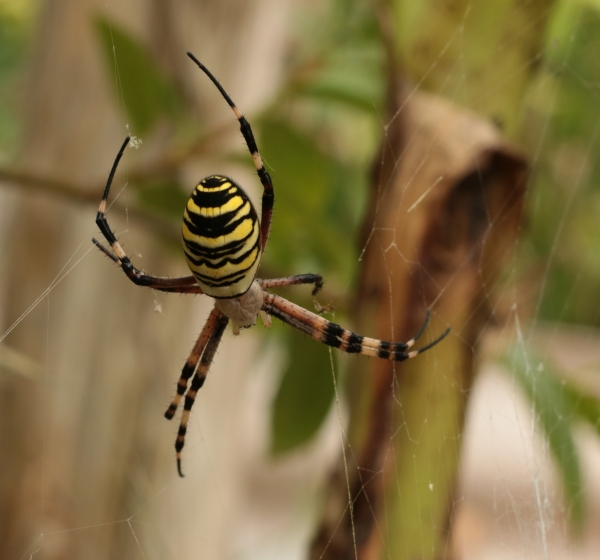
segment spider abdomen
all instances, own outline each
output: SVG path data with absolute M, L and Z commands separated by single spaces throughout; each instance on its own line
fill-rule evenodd
M 240 186 L 227 177 L 215 175 L 203 179 L 194 189 L 184 211 L 182 230 L 183 247 L 188 264 L 193 274 L 205 294 L 217 298 L 229 298 L 241 296 L 249 289 L 254 279 L 260 260 L 260 227 L 257 214 L 249 198 Z

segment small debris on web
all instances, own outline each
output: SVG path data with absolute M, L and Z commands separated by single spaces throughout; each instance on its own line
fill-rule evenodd
M 333 312 L 335 310 L 335 306 L 334 305 L 330 303 L 323 306 L 318 301 L 314 300 L 313 301 L 314 306 L 317 314 L 321 315 L 325 313 Z
M 142 139 L 135 136 L 131 136 L 130 138 L 130 142 L 129 146 L 134 149 L 139 149 L 143 143 Z

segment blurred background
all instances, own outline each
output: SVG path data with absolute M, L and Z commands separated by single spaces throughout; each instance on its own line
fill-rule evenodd
M 417 3 L 406 0 L 176 0 L 0 0 L 0 558 L 114 558 L 293 559 L 310 558 L 598 558 L 600 511 L 600 305 L 599 83 L 600 3 L 596 0 L 429 0 Z M 367 336 L 407 340 L 431 307 L 434 313 L 425 343 L 450 326 L 450 337 L 406 367 L 337 353 L 277 323 L 268 331 L 260 325 L 236 337 L 228 330 L 192 414 L 183 458 L 184 480 L 177 476 L 173 448 L 178 424 L 164 419 L 179 373 L 212 306 L 210 298 L 164 294 L 136 287 L 92 245 L 97 207 L 111 165 L 125 136 L 135 136 L 114 181 L 107 218 L 136 266 L 155 275 L 188 275 L 178 239 L 182 209 L 193 187 L 203 177 L 216 172 L 233 176 L 260 207 L 261 187 L 232 112 L 209 81 L 184 55 L 191 50 L 216 76 L 253 126 L 263 158 L 274 180 L 276 200 L 272 234 L 258 275 L 263 278 L 318 271 L 327 281 L 316 302 L 307 288 L 294 287 L 281 294 Z

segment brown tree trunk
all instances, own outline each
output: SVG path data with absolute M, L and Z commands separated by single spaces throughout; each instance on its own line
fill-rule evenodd
M 420 345 L 434 338 L 449 325 L 453 331 L 442 343 L 412 361 L 399 364 L 376 359 L 350 376 L 350 395 L 352 412 L 348 447 L 344 455 L 349 475 L 344 465 L 336 472 L 322 522 L 312 546 L 310 558 L 374 560 L 378 558 L 451 558 L 447 543 L 465 411 L 474 374 L 473 363 L 481 330 L 493 315 L 491 289 L 500 275 L 518 231 L 527 174 L 526 161 L 507 144 L 492 124 L 431 95 L 414 92 L 409 98 L 397 97 L 393 106 L 404 108 L 392 119 L 375 165 L 370 212 L 365 219 L 363 267 L 357 305 L 361 332 L 372 332 L 384 340 L 408 340 L 417 331 L 429 308 L 434 314 Z

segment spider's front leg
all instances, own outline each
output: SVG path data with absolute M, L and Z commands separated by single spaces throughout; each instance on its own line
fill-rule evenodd
M 252 158 L 263 188 L 261 219 L 261 252 L 264 252 L 269 236 L 272 218 L 274 203 L 274 193 L 273 184 L 270 175 L 263 164 L 254 135 L 249 122 L 244 116 L 218 81 L 212 74 L 192 53 L 188 52 L 187 55 L 204 72 L 217 88 L 232 110 L 240 125 L 240 129 Z
M 283 287 L 287 287 L 295 285 L 308 284 L 313 284 L 314 288 L 311 295 L 316 295 L 323 287 L 323 278 L 321 275 L 308 273 L 299 275 L 285 277 L 272 279 L 259 279 L 258 282 L 263 289 L 267 289 Z
M 96 223 L 112 250 L 110 251 L 95 239 L 91 240 L 103 253 L 120 266 L 130 280 L 137 285 L 144 286 L 167 292 L 190 293 L 198 294 L 203 293 L 194 276 L 189 276 L 176 278 L 158 277 L 145 274 L 136 268 L 124 251 L 110 227 L 105 215 L 108 197 L 116 169 L 131 138 L 127 137 L 121 147 L 111 169 L 98 210 L 96 218 Z

